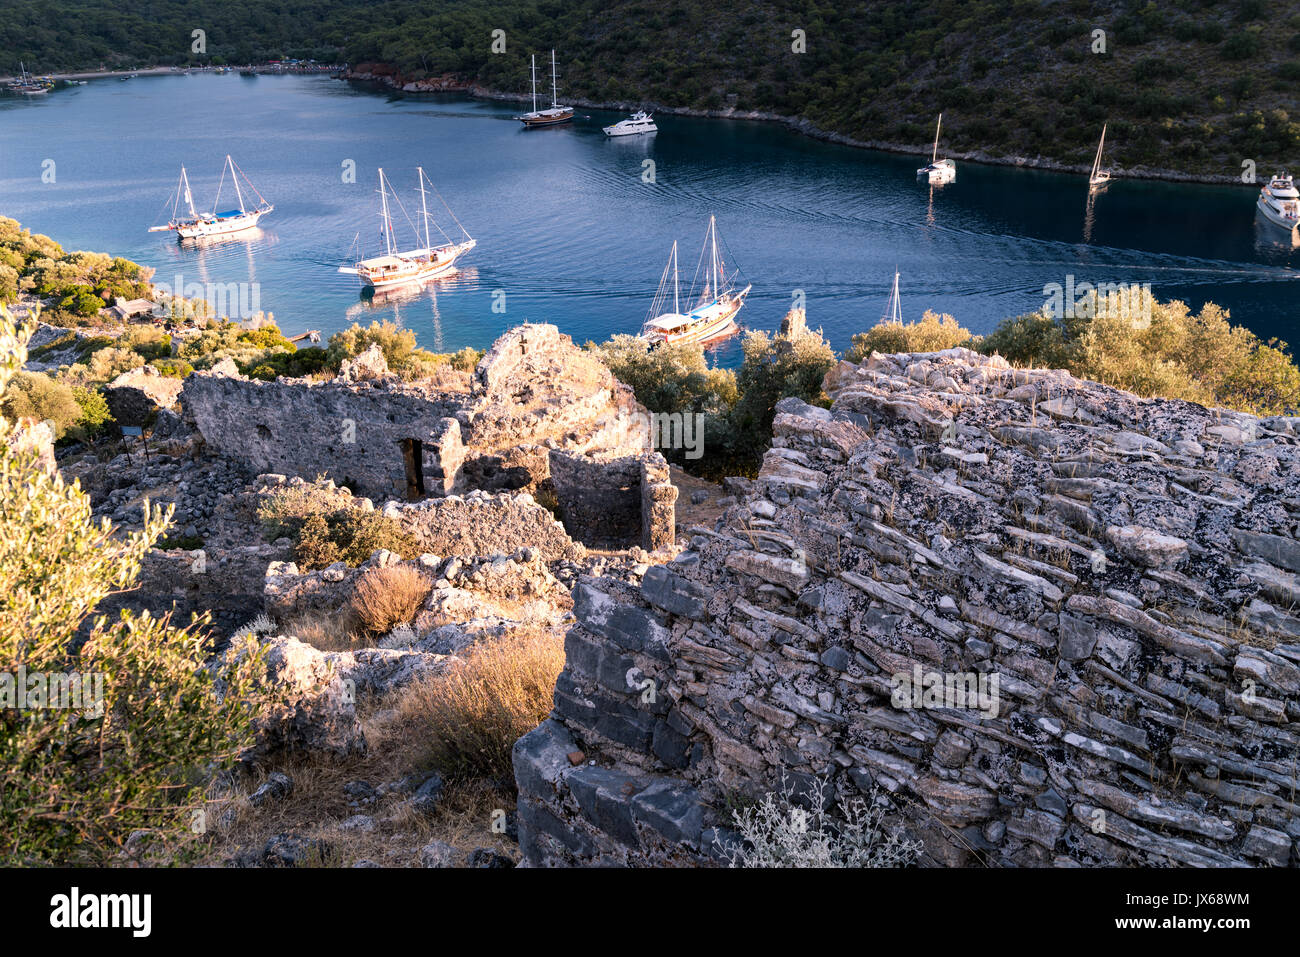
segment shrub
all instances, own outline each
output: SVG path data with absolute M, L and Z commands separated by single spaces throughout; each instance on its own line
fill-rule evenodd
M 350 602 L 351 611 L 363 629 L 373 634 L 386 634 L 397 625 L 410 623 L 432 589 L 427 577 L 407 564 L 367 569 L 357 581 Z
M 74 437 L 81 441 L 93 440 L 103 434 L 107 425 L 114 421 L 104 395 L 99 390 L 77 385 L 71 388 L 73 397 L 80 409 L 79 418 L 71 431 Z
M 281 634 L 292 636 L 322 651 L 331 652 L 351 650 L 362 644 L 362 636 L 358 634 L 359 626 L 346 607 L 343 611 L 330 613 L 310 612 L 285 622 L 279 630 Z
M 266 669 L 261 656 L 251 649 L 237 665 L 211 664 L 207 642 L 194 627 L 182 629 L 148 615 L 123 612 L 116 620 L 95 620 L 84 643 L 75 641 L 85 619 L 107 594 L 133 586 L 145 554 L 168 526 L 169 516 L 150 508 L 140 532 L 122 534 L 106 521 L 92 522 L 88 496 L 40 466 L 38 450 L 16 448 L 7 441 L 13 428 L 0 421 L 0 672 L 97 675 L 104 691 L 99 706 L 84 710 L 34 707 L 5 713 L 0 722 L 0 828 L 7 862 L 31 865 L 104 863 L 117 856 L 131 832 L 146 830 L 175 856 L 193 848 L 192 820 L 212 771 L 228 766 L 251 741 L 250 720 L 268 702 L 256 683 Z M 0 392 L 4 392 L 24 359 L 28 332 L 18 333 L 9 315 L 0 310 Z
M 113 346 L 95 351 L 87 364 L 87 376 L 91 382 L 109 382 L 123 373 L 142 367 L 146 360 L 135 350 Z
M 650 350 L 644 341 L 632 335 L 618 335 L 599 345 L 588 343 L 586 348 L 599 358 L 618 380 L 631 387 L 639 402 L 649 410 L 656 413 L 695 412 L 723 414 L 731 409 L 738 397 L 735 376 L 730 370 L 709 369 L 701 345 L 689 343 L 664 344 Z
M 323 568 L 340 560 L 353 566 L 361 564 L 376 550 L 386 549 L 409 559 L 420 554 L 418 543 L 398 522 L 375 511 L 365 511 L 336 496 L 327 487 L 305 484 L 281 488 L 269 495 L 257 508 L 267 541 L 287 537 L 294 541 L 294 560 L 304 570 Z
M 77 424 L 83 413 L 72 388 L 41 373 L 20 372 L 10 380 L 0 402 L 0 411 L 11 424 L 22 418 L 29 417 L 41 421 L 49 421 L 53 427 L 56 440 L 64 439 Z
M 1099 308 L 1096 293 L 1080 300 L 1072 318 L 1064 319 L 1038 314 L 1006 320 L 979 344 L 983 352 L 1001 354 L 1015 365 L 1063 368 L 1082 378 L 1103 382 L 1141 395 L 1184 399 L 1263 415 L 1287 413 L 1300 408 L 1300 371 L 1287 353 L 1285 343 L 1274 340 L 1265 343 L 1244 327 L 1230 325 L 1228 313 L 1211 303 L 1193 315 L 1184 302 L 1150 303 L 1150 315 L 1125 316 L 1119 310 Z
M 881 322 L 866 332 L 854 335 L 844 359 L 856 363 L 863 361 L 874 351 L 884 354 L 940 351 L 959 346 L 969 346 L 974 338 L 970 332 L 960 326 L 952 316 L 927 310 L 919 321 L 913 323 Z
M 181 359 L 172 358 L 155 360 L 149 363 L 163 375 L 182 379 L 193 373 L 194 369 L 191 364 Z
M 821 333 L 801 330 L 792 335 L 769 337 L 765 332 L 753 331 L 747 334 L 743 342 L 744 360 L 736 381 L 741 396 L 728 417 L 729 459 L 757 462 L 769 444 L 776 403 L 785 397 L 797 397 L 811 404 L 828 407 L 830 403 L 822 388 L 826 374 L 835 363 L 835 355 Z
M 729 846 L 714 838 L 718 848 L 733 867 L 770 868 L 901 868 L 915 862 L 923 846 L 920 841 L 910 840 L 884 825 L 886 801 L 874 790 L 869 801 L 859 797 L 841 799 L 836 817 L 827 812 L 826 780 L 816 779 L 803 796 L 783 777 L 781 791 L 765 795 L 757 804 L 732 810 L 742 844 Z
M 479 777 L 513 781 L 511 754 L 514 742 L 541 723 L 552 709 L 555 682 L 564 664 L 563 640 L 550 632 L 528 630 L 475 642 L 445 673 L 419 681 L 408 688 L 397 705 L 400 717 L 410 735 L 429 742 L 431 764 L 453 781 Z
M 415 333 L 388 320 L 373 321 L 367 329 L 357 324 L 330 336 L 328 352 L 330 366 L 337 369 L 344 359 L 352 358 L 364 352 L 372 345 L 378 345 L 384 355 L 390 370 L 407 378 L 415 378 L 437 363 L 434 354 L 418 348 Z
M 117 340 L 116 344 L 123 348 L 131 349 L 147 361 L 167 358 L 171 356 L 172 346 L 171 336 L 156 326 L 136 324 L 129 327 Z

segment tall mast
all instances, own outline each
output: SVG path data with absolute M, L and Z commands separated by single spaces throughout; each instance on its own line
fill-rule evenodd
M 192 195 L 185 168 L 186 167 L 182 166 L 181 173 L 181 178 L 184 185 L 184 197 L 192 218 L 197 219 L 197 214 L 192 199 Z
M 536 89 L 535 54 L 531 56 L 532 64 L 532 112 L 537 113 Z
M 551 52 L 552 64 L 553 98 L 552 108 L 558 107 L 558 97 L 555 54 L 554 48 Z
M 421 198 L 421 205 L 426 243 L 425 246 L 426 251 L 431 248 L 431 245 L 428 228 L 428 218 L 424 186 L 424 175 L 421 167 L 417 167 L 419 177 Z
M 934 148 L 932 154 L 932 165 L 937 159 L 937 146 L 939 139 L 942 117 L 942 113 L 939 113 L 938 122 L 936 128 L 936 135 L 934 143 Z
M 388 255 L 392 255 L 393 251 L 392 247 L 391 226 L 387 201 L 383 170 L 379 168 L 379 178 L 382 208 L 383 230 L 385 235 L 386 245 L 386 251 Z
M 677 255 L 677 241 L 675 240 L 673 244 L 672 251 L 674 282 L 674 314 L 680 315 L 679 294 L 678 262 Z
M 716 236 L 716 221 L 715 216 L 711 215 L 710 222 L 711 251 L 714 279 L 714 289 L 713 291 L 715 299 L 721 295 L 721 279 L 719 271 Z
M 227 154 L 227 162 L 230 168 L 232 177 L 232 182 L 236 190 L 239 206 L 241 213 L 245 212 L 244 205 L 242 199 L 242 193 L 239 188 L 237 176 L 231 156 Z
M 1102 134 L 1092 172 L 1091 178 L 1095 178 L 1098 173 L 1104 145 L 1104 141 L 1106 129 L 1106 124 L 1104 124 Z

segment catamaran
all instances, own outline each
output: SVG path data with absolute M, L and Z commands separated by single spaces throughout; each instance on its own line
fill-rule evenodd
M 1090 174 L 1089 183 L 1090 190 L 1101 189 L 1108 185 L 1111 179 L 1110 171 L 1100 169 L 1106 130 L 1106 123 L 1104 125 L 1095 160 Z
M 917 176 L 926 178 L 931 185 L 940 185 L 954 182 L 956 177 L 956 169 L 955 162 L 951 159 L 946 158 L 941 160 L 937 159 L 937 148 L 943 114 L 939 114 L 931 162 L 927 166 L 917 170 Z
M 424 282 L 450 272 L 458 257 L 475 248 L 476 243 L 443 200 L 444 206 L 464 235 L 464 242 L 453 242 L 435 221 L 434 226 L 448 242 L 438 246 L 432 244 L 429 229 L 431 218 L 427 210 L 425 183 L 442 199 L 420 167 L 418 172 L 424 247 L 404 251 L 397 249 L 390 206 L 390 188 L 383 170 L 379 169 L 379 190 L 381 197 L 381 229 L 385 243 L 384 255 L 358 260 L 353 266 L 341 266 L 339 273 L 358 275 L 364 290 L 381 290 L 404 284 Z M 394 193 L 392 199 L 405 216 L 405 211 Z M 421 238 L 420 227 L 414 227 L 417 241 Z
M 1300 221 L 1300 193 L 1295 186 L 1292 177 L 1284 171 L 1276 174 L 1267 185 L 1262 188 L 1257 204 L 1259 209 L 1270 222 L 1289 230 L 1295 230 Z
M 537 105 L 535 54 L 532 58 L 532 111 L 517 117 L 527 128 L 551 126 L 571 121 L 574 116 L 574 108 L 559 105 L 555 59 L 555 51 L 551 50 L 553 99 L 551 108 L 538 111 Z
M 652 133 L 657 132 L 657 127 L 651 116 L 644 111 L 638 111 L 628 118 L 603 128 L 605 135 L 612 137 Z
M 194 205 L 186 170 L 182 165 L 177 187 L 172 199 L 171 219 L 164 225 L 150 227 L 148 231 L 175 231 L 180 239 L 191 239 L 236 233 L 256 226 L 261 217 L 273 211 L 275 207 L 265 200 L 239 168 L 235 165 L 231 156 L 227 155 L 219 183 L 214 208 L 220 208 L 220 195 L 228 168 L 237 197 L 238 208 L 216 213 L 198 213 Z M 257 197 L 258 204 L 250 209 L 246 206 L 239 183 L 240 176 Z M 190 216 L 184 219 L 177 214 L 183 200 Z
M 743 305 L 752 284 L 737 292 L 725 273 L 725 265 L 718 251 L 716 221 L 712 215 L 701 256 L 701 265 L 707 252 L 709 259 L 703 291 L 697 306 L 683 315 L 680 310 L 677 245 L 674 241 L 669 260 L 639 337 L 651 345 L 682 342 L 708 343 L 731 335 L 739 330 L 734 318 Z M 673 312 L 659 313 L 666 305 L 669 272 L 672 276 Z

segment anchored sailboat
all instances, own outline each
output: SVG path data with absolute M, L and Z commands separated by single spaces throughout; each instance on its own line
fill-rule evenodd
M 1095 160 L 1090 174 L 1089 183 L 1090 190 L 1102 189 L 1110 183 L 1111 175 L 1109 171 L 1100 169 L 1106 130 L 1106 124 L 1104 124 Z
M 196 212 L 186 171 L 183 165 L 172 203 L 171 217 L 168 224 L 150 227 L 148 231 L 175 231 L 181 240 L 234 233 L 256 226 L 261 217 L 274 210 L 274 206 L 265 200 L 239 168 L 233 162 L 231 156 L 227 154 L 216 196 L 215 209 L 220 207 L 220 194 L 228 168 L 237 197 L 238 208 L 218 213 Z M 258 204 L 251 209 L 246 207 L 238 180 L 241 176 L 258 199 Z M 189 213 L 188 219 L 177 216 L 182 200 Z
M 938 118 L 931 162 L 927 166 L 917 170 L 917 176 L 926 178 L 931 185 L 940 185 L 954 182 L 956 177 L 956 170 L 955 161 L 947 158 L 940 160 L 936 157 L 942 120 L 942 112 Z
M 25 69 L 25 64 L 20 60 L 20 74 L 18 79 L 9 81 L 8 88 L 12 93 L 22 95 L 42 95 L 48 93 L 51 85 L 47 82 L 38 81 Z
M 899 291 L 899 272 L 896 270 L 890 295 L 880 322 L 885 323 L 893 323 L 902 324 L 901 301 Z
M 551 107 L 538 111 L 537 106 L 536 74 L 535 55 L 532 56 L 532 111 L 517 117 L 527 128 L 533 128 L 557 125 L 571 121 L 575 115 L 572 107 L 558 105 L 558 91 L 554 49 L 551 53 L 552 65 L 552 82 L 553 94 Z
M 424 246 L 404 251 L 397 249 L 390 206 L 390 188 L 383 170 L 379 169 L 379 190 L 381 197 L 381 232 L 384 237 L 385 251 L 383 255 L 357 261 L 355 265 L 339 267 L 339 273 L 358 275 L 364 289 L 377 290 L 391 288 L 402 284 L 423 282 L 448 273 L 453 267 L 458 257 L 475 248 L 476 243 L 443 200 L 444 206 L 466 239 L 455 243 L 434 221 L 434 226 L 448 242 L 437 246 L 432 245 L 429 227 L 432 218 L 427 211 L 426 181 L 441 201 L 441 196 L 419 166 L 418 171 Z M 405 211 L 394 193 L 392 200 L 405 216 Z M 417 242 L 421 237 L 421 229 L 413 225 Z
M 715 217 L 711 216 L 701 256 L 703 266 L 705 253 L 709 256 L 703 291 L 696 307 L 684 315 L 680 311 L 677 246 L 674 241 L 669 260 L 639 337 L 652 345 L 663 343 L 691 342 L 704 343 L 714 341 L 734 334 L 739 328 L 734 319 L 753 285 L 736 292 L 732 281 L 725 275 L 725 265 L 719 253 Z M 666 305 L 669 271 L 672 275 L 673 312 L 659 313 Z

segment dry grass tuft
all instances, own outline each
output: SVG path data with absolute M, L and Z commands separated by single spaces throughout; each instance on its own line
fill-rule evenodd
M 351 599 L 350 610 L 363 630 L 373 634 L 385 634 L 397 625 L 411 621 L 431 591 L 431 584 L 425 576 L 410 566 L 397 565 L 381 568 L 373 568 L 365 572 L 357 582 Z
M 530 629 L 474 645 L 447 671 L 409 686 L 396 704 L 398 715 L 396 722 L 411 740 L 424 740 L 430 748 L 429 763 L 451 778 L 512 779 L 511 750 L 516 740 L 540 724 L 551 710 L 556 679 L 564 664 L 563 636 L 547 629 Z
M 279 633 L 296 637 L 303 642 L 325 652 L 348 651 L 371 644 L 361 632 L 361 626 L 349 608 L 345 608 L 336 613 L 308 612 L 286 622 L 278 629 Z

